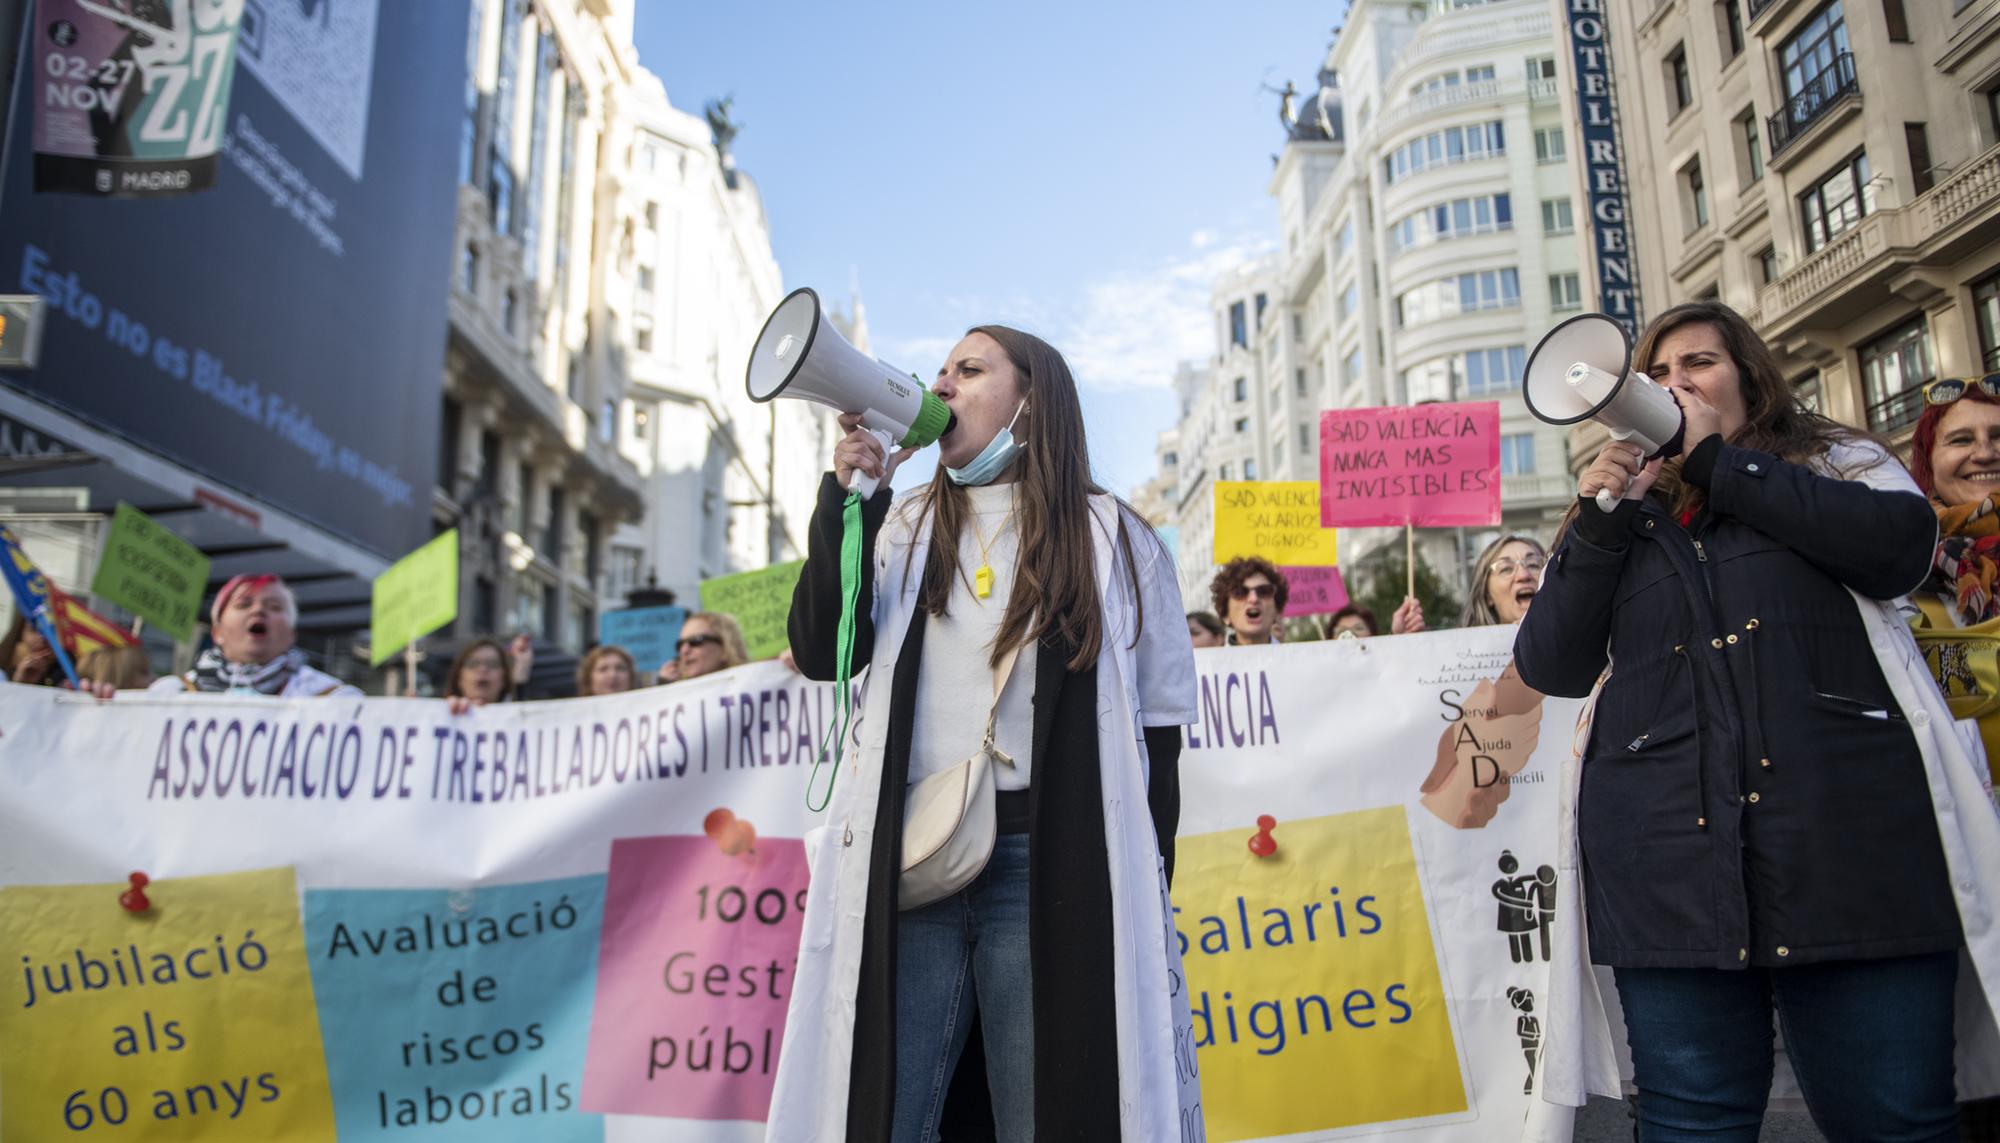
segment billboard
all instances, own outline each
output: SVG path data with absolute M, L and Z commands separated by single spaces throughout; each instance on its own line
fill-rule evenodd
M 106 200 L 34 192 L 31 149 L 14 147 L 0 192 L 0 293 L 35 293 L 49 300 L 38 369 L 6 375 L 4 381 L 212 479 L 295 514 L 380 556 L 395 557 L 426 540 L 437 444 L 456 195 L 456 148 L 464 105 L 467 4 L 361 0 L 243 0 L 236 63 L 213 188 L 190 197 Z M 44 77 L 22 68 L 12 132 L 25 138 Z M 36 20 L 31 40 L 61 32 Z

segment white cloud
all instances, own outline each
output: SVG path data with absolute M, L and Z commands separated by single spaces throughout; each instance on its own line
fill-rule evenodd
M 1078 309 L 1058 319 L 1054 342 L 1064 351 L 1082 384 L 1107 389 L 1170 386 L 1177 365 L 1184 360 L 1206 360 L 1215 350 L 1210 303 L 1211 287 L 1217 278 L 1271 248 L 1272 242 L 1239 239 L 1227 242 L 1216 241 L 1196 255 L 1171 257 L 1145 269 L 1118 273 L 1084 285 Z
M 1202 229 L 1194 232 L 1190 239 L 1191 245 L 1196 249 L 1204 249 L 1214 244 L 1216 236 L 1212 230 Z

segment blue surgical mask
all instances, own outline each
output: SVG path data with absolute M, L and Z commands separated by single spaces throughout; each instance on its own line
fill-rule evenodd
M 958 485 L 983 486 L 992 482 L 1026 447 L 1015 441 L 1011 430 L 1025 406 L 1025 397 L 1007 425 L 998 431 L 986 447 L 967 465 L 961 468 L 944 467 L 948 477 Z

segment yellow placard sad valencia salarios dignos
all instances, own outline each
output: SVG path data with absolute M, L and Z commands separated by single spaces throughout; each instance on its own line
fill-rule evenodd
M 1260 556 L 1279 566 L 1332 566 L 1337 564 L 1336 531 L 1321 526 L 1318 482 L 1217 482 L 1214 486 L 1214 558 L 1219 565 L 1237 557 Z

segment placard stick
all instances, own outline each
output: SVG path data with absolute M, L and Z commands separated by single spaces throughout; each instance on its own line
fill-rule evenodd
M 417 691 L 415 682 L 419 655 L 415 640 L 411 640 L 405 647 L 403 654 L 406 678 L 405 683 L 405 697 L 417 697 Z
M 1406 598 L 1414 598 L 1414 523 L 1406 520 Z
M 144 617 L 135 616 L 130 630 L 136 639 L 143 633 Z

